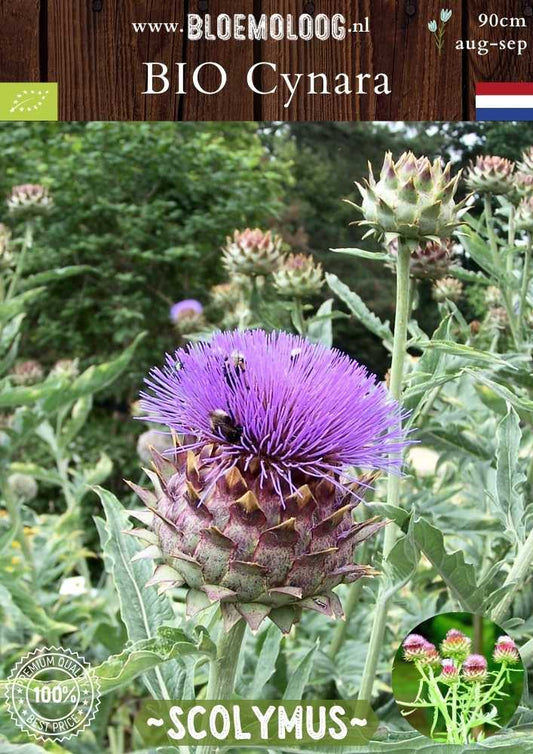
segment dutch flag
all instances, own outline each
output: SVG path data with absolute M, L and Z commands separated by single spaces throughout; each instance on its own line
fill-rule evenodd
M 509 83 L 476 83 L 476 120 L 481 121 L 533 121 L 533 83 Z

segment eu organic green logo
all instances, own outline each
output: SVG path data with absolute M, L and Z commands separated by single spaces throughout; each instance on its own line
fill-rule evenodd
M 58 121 L 58 83 L 38 82 L 18 83 L 0 83 L 0 120 L 9 121 L 19 120 L 36 121 Z

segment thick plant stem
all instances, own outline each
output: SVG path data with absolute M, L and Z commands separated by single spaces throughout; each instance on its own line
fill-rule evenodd
M 33 223 L 29 220 L 26 224 L 25 234 L 22 248 L 18 257 L 16 267 L 11 280 L 6 296 L 6 300 L 8 300 L 16 294 L 16 291 L 19 280 L 24 268 L 27 252 L 33 247 Z
M 491 614 L 491 620 L 497 624 L 506 617 L 515 595 L 525 579 L 533 563 L 533 531 L 531 531 L 528 537 L 520 549 L 503 585 L 512 585 L 501 601 L 494 609 Z
M 497 240 L 494 228 L 494 223 L 492 211 L 492 195 L 487 192 L 484 196 L 484 207 L 488 238 L 494 266 L 497 273 L 502 267 L 499 253 Z M 510 297 L 508 290 L 502 285 L 501 290 L 504 306 L 508 316 L 511 332 L 515 346 L 520 346 L 520 339 L 515 318 L 515 313 L 513 309 L 512 293 Z
M 527 297 L 529 285 L 529 280 L 533 239 L 532 241 L 532 236 L 529 232 L 528 237 L 528 243 L 524 260 L 523 273 L 520 298 L 520 306 L 519 311 L 521 320 L 523 324 L 527 300 Z
M 407 329 L 409 314 L 409 302 L 410 284 L 409 279 L 410 251 L 407 245 L 400 240 L 398 251 L 396 302 L 396 313 L 390 384 L 390 391 L 392 398 L 399 402 L 401 397 L 407 338 Z M 382 648 L 390 598 L 394 592 L 384 578 L 381 583 L 375 610 L 374 620 L 359 696 L 360 700 L 370 700 L 375 679 L 380 652 Z M 399 476 L 390 473 L 388 481 L 387 504 L 398 506 L 401 480 Z M 386 561 L 397 539 L 397 529 L 393 523 L 385 528 L 383 551 L 383 560 Z
M 227 633 L 221 625 L 216 651 L 216 658 L 211 661 L 206 696 L 206 700 L 226 701 L 231 699 L 234 691 L 235 679 L 238 666 L 239 656 L 245 632 L 246 624 L 242 618 Z M 215 754 L 219 747 L 203 746 L 198 746 L 195 754 Z
M 217 655 L 215 660 L 211 662 L 206 696 L 206 700 L 229 700 L 233 694 L 238 661 L 246 626 L 245 620 L 241 619 L 227 633 L 222 626 L 217 645 Z

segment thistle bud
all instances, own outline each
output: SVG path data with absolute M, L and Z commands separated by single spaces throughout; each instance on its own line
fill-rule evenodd
M 478 654 L 472 654 L 466 658 L 462 666 L 462 675 L 465 682 L 482 682 L 486 680 L 488 664 L 486 658 Z
M 8 477 L 7 482 L 8 487 L 13 496 L 22 502 L 29 502 L 36 498 L 38 491 L 38 486 L 36 480 L 32 477 L 26 474 L 18 473 L 13 473 Z
M 505 330 L 509 325 L 509 319 L 508 314 L 505 308 L 501 306 L 497 306 L 489 308 L 488 318 L 490 326 L 491 325 L 498 330 Z
M 10 377 L 17 386 L 28 386 L 42 381 L 44 377 L 44 372 L 42 366 L 36 360 L 26 360 L 15 365 Z
M 520 199 L 532 196 L 533 194 L 533 173 L 526 173 L 520 171 L 514 174 L 513 184 L 514 184 L 513 198 L 520 200 Z
M 460 679 L 459 669 L 456 665 L 453 659 L 449 658 L 442 659 L 441 668 L 441 673 L 438 680 L 448 685 L 452 685 L 458 683 Z
M 230 274 L 238 274 L 248 276 L 262 276 L 271 274 L 278 266 L 281 259 L 281 253 L 282 242 L 281 238 L 274 236 L 271 231 L 265 232 L 259 229 L 247 229 L 243 231 L 235 231 L 233 237 L 226 238 L 226 245 L 223 251 L 223 263 Z
M 277 271 L 274 274 L 274 284 L 280 295 L 290 298 L 307 298 L 317 294 L 321 289 L 323 282 L 323 273 L 321 264 L 314 261 L 312 256 L 303 254 L 290 254 L 281 264 Z
M 374 235 L 389 245 L 394 239 L 400 239 L 412 249 L 430 240 L 448 239 L 462 224 L 461 216 L 467 211 L 466 200 L 456 204 L 455 197 L 460 175 L 451 179 L 451 165 L 444 166 L 440 158 L 431 163 L 427 157 L 417 158 L 411 153 L 404 153 L 395 164 L 391 153 L 387 153 L 379 180 L 376 181 L 371 168 L 369 178 L 364 185 L 356 184 L 363 198 L 362 206 L 358 208 L 366 218 L 357 224 L 370 227 L 367 235 Z
M 466 183 L 470 189 L 479 193 L 488 193 L 500 195 L 506 194 L 513 190 L 513 175 L 515 168 L 515 164 L 509 160 L 496 156 L 491 156 L 481 155 L 476 158 L 475 164 L 471 163 L 469 170 L 466 176 Z
M 67 379 L 75 379 L 79 374 L 79 364 L 78 359 L 60 359 L 54 364 L 49 376 Z
M 451 277 L 446 277 L 435 282 L 432 293 L 435 301 L 442 303 L 448 300 L 457 303 L 460 299 L 463 292 L 463 285 L 461 281 Z
M 518 206 L 515 216 L 515 223 L 517 230 L 527 231 L 525 232 L 533 233 L 533 196 L 529 196 L 523 199 L 522 199 Z
M 443 242 L 439 241 L 429 241 L 411 250 L 410 265 L 410 276 L 416 279 L 438 279 L 444 277 L 448 272 L 454 257 L 453 245 L 450 239 Z M 397 258 L 398 252 L 398 241 L 396 240 L 389 245 L 389 252 L 393 257 Z
M 485 293 L 485 302 L 489 308 L 500 306 L 502 301 L 501 291 L 495 286 L 488 286 Z
M 445 639 L 441 642 L 440 650 L 443 657 L 455 659 L 460 662 L 464 660 L 469 654 L 471 646 L 471 639 L 458 629 L 450 629 L 447 633 Z
M 434 644 L 427 642 L 426 647 L 425 657 L 421 659 L 422 664 L 435 668 L 440 667 L 441 663 L 441 658 L 439 653 Z
M 432 647 L 435 649 L 423 636 L 414 633 L 408 635 L 402 644 L 404 657 L 405 661 L 409 662 L 420 661 L 425 662 L 428 657 L 428 651 Z
M 517 167 L 520 172 L 529 174 L 533 174 L 533 147 L 531 147 L 522 153 L 522 161 L 518 163 Z
M 516 664 L 520 662 L 520 658 L 518 650 L 514 641 L 509 636 L 500 636 L 497 641 L 494 649 L 493 658 L 496 663 Z
M 210 291 L 211 301 L 215 307 L 226 310 L 235 307 L 241 299 L 242 293 L 242 286 L 234 282 L 228 282 L 213 286 Z
M 52 199 L 47 189 L 43 186 L 39 184 L 26 184 L 13 187 L 7 200 L 7 204 L 10 212 L 14 214 L 39 214 L 48 211 L 53 205 Z

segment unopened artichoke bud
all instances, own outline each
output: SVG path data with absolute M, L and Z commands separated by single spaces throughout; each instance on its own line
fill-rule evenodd
M 480 683 L 486 680 L 488 664 L 486 659 L 484 656 L 477 654 L 472 654 L 466 658 L 462 666 L 462 674 L 464 682 L 475 683 L 473 682 Z
M 443 277 L 448 273 L 454 257 L 454 250 L 452 241 L 448 239 L 445 241 L 428 241 L 411 250 L 410 269 L 410 276 L 416 279 L 438 279 Z M 389 252 L 393 257 L 397 258 L 398 252 L 398 241 L 396 240 L 389 245 Z
M 16 385 L 23 386 L 31 385 L 42 381 L 44 377 L 44 372 L 42 366 L 36 360 L 26 360 L 15 365 L 13 372 L 11 374 L 11 379 Z
M 8 477 L 7 482 L 8 487 L 13 496 L 22 502 L 29 502 L 36 498 L 38 491 L 38 486 L 36 481 L 32 476 L 21 473 L 13 473 Z
M 481 155 L 476 158 L 475 163 L 471 163 L 470 167 L 466 175 L 466 183 L 470 189 L 479 193 L 489 193 L 499 195 L 503 195 L 508 193 L 513 190 L 513 175 L 515 168 L 515 164 L 509 160 L 498 156 L 491 156 Z
M 515 216 L 515 223 L 517 230 L 521 230 L 529 233 L 533 233 L 533 196 L 525 197 L 519 204 Z
M 263 276 L 271 274 L 279 265 L 282 254 L 282 239 L 274 235 L 269 231 L 264 231 L 257 228 L 253 230 L 249 228 L 243 231 L 235 231 L 233 237 L 226 238 L 226 245 L 223 250 L 223 263 L 230 274 L 234 274 L 250 276 Z
M 403 154 L 395 164 L 390 151 L 386 156 L 379 180 L 376 181 L 371 168 L 369 177 L 364 186 L 356 184 L 363 198 L 362 205 L 358 208 L 366 218 L 357 224 L 370 227 L 367 235 L 374 235 L 388 245 L 397 238 L 413 249 L 429 240 L 436 241 L 449 238 L 463 223 L 461 217 L 467 211 L 466 199 L 456 204 L 455 198 L 461 173 L 453 178 L 451 174 L 451 164 L 444 165 L 440 158 L 431 163 L 427 157 L 416 158 L 411 152 Z
M 522 153 L 522 160 L 518 163 L 517 167 L 520 172 L 526 173 L 533 174 L 533 147 L 531 147 Z
M 513 182 L 514 186 L 513 194 L 516 199 L 520 200 L 527 197 L 533 196 L 533 173 L 526 173 L 520 171 L 514 174 Z
M 78 359 L 59 359 L 54 365 L 49 376 L 68 379 L 75 379 L 79 374 L 79 363 Z
M 459 301 L 463 292 L 463 285 L 461 281 L 451 277 L 447 277 L 436 281 L 433 286 L 432 294 L 435 301 L 442 303 L 448 300 L 455 303 Z
M 459 669 L 452 658 L 446 658 L 442 660 L 441 669 L 441 673 L 437 680 L 448 685 L 453 685 L 459 683 L 460 679 Z
M 509 319 L 508 314 L 505 308 L 501 306 L 497 306 L 489 309 L 489 323 L 495 328 L 499 330 L 504 330 L 508 327 L 509 323 Z
M 47 189 L 43 186 L 39 184 L 25 184 L 13 187 L 7 201 L 8 209 L 14 214 L 39 214 L 48 211 L 53 205 L 52 199 Z
M 458 629 L 450 629 L 447 633 L 445 639 L 441 642 L 440 649 L 442 656 L 444 657 L 456 659 L 457 661 L 461 662 L 469 655 L 471 646 L 471 639 Z
M 282 263 L 278 269 L 274 274 L 274 284 L 279 294 L 289 298 L 307 298 L 316 295 L 321 289 L 323 282 L 323 271 L 320 263 L 316 263 L 311 255 L 299 254 L 290 254 Z
M 502 301 L 502 297 L 500 289 L 495 286 L 488 286 L 485 293 L 485 302 L 489 308 L 501 306 Z
M 375 574 L 371 567 L 354 562 L 356 547 L 387 523 L 375 518 L 356 523 L 352 514 L 378 470 L 399 471 L 406 441 L 398 425 L 398 407 L 381 384 L 361 366 L 339 352 L 288 334 L 251 330 L 216 334 L 210 342 L 193 344 L 167 357 L 166 366 L 153 369 L 142 397 L 149 421 L 157 422 L 174 431 L 177 440 L 173 456 L 154 453 L 153 462 L 158 474 L 149 473 L 155 486 L 154 492 L 131 485 L 148 507 L 147 512 L 131 512 L 148 527 L 131 530 L 145 545 L 137 557 L 155 558 L 158 564 L 150 583 L 164 591 L 178 584 L 188 586 L 187 613 L 191 616 L 215 602 L 220 604 L 227 629 L 243 617 L 255 631 L 267 616 L 287 633 L 304 608 L 340 618 L 343 610 L 333 587 Z
M 167 433 L 152 429 L 146 431 L 139 436 L 137 443 L 137 454 L 140 460 L 146 464 L 150 463 L 153 449 L 162 454 L 173 445 L 168 433 Z
M 210 294 L 213 305 L 220 309 L 226 310 L 235 307 L 242 297 L 243 291 L 241 286 L 235 282 L 228 282 L 213 286 L 211 289 Z

